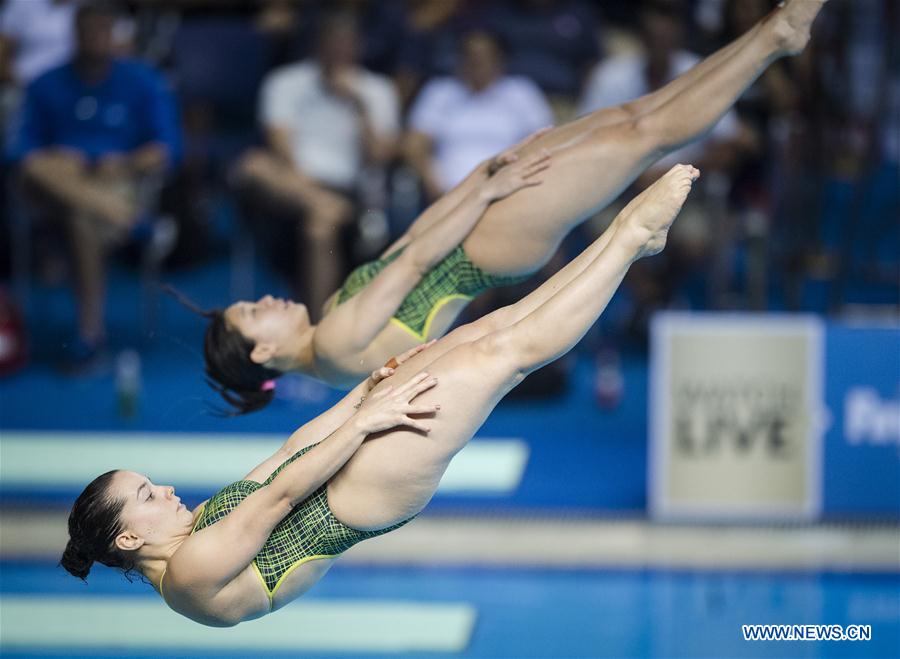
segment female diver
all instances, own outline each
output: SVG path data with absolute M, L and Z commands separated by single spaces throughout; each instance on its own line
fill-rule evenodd
M 550 258 L 565 235 L 591 212 L 607 204 L 658 158 L 704 135 L 772 61 L 801 51 L 809 39 L 810 26 L 825 0 L 788 0 L 752 29 L 658 91 L 621 106 L 604 109 L 539 135 L 491 162 L 482 164 L 459 186 L 429 208 L 381 258 L 354 271 L 326 305 L 326 313 L 318 325 L 311 325 L 304 306 L 266 296 L 256 302 L 238 302 L 225 309 L 205 313 L 211 320 L 205 339 L 206 372 L 212 385 L 241 413 L 260 409 L 272 399 L 274 378 L 287 371 L 307 373 L 341 388 L 356 382 L 391 355 L 406 351 L 412 345 L 444 334 L 470 299 L 488 287 L 503 284 L 534 273 Z
M 245 478 L 222 489 L 194 511 L 187 510 L 170 486 L 157 485 L 134 471 L 113 471 L 96 478 L 76 500 L 69 518 L 70 539 L 60 563 L 71 573 L 84 579 L 93 561 L 138 571 L 149 580 L 172 609 L 202 624 L 225 627 L 267 614 L 303 594 L 324 575 L 340 553 L 361 540 L 396 529 L 418 514 L 432 497 L 450 460 L 471 438 L 500 399 L 532 371 L 568 352 L 597 319 L 635 259 L 661 251 L 667 232 L 699 173 L 693 166 L 677 165 L 630 203 L 617 218 L 612 229 L 530 295 L 447 334 L 432 345 L 399 358 L 396 369 L 381 370 L 334 407 L 297 430 L 278 452 L 252 470 Z

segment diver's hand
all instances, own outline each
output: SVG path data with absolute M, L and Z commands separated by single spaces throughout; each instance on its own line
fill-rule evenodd
M 516 144 L 484 163 L 487 177 L 492 176 L 503 167 L 514 162 L 518 159 L 520 151 L 526 146 L 538 138 L 552 130 L 554 126 L 547 126 L 532 133 Z
M 400 386 L 394 387 L 389 385 L 374 394 L 364 396 L 358 405 L 358 410 L 354 417 L 354 422 L 359 430 L 367 434 L 379 432 L 400 426 L 408 426 L 425 433 L 431 429 L 412 415 L 434 415 L 441 407 L 437 404 L 414 404 L 414 399 L 437 384 L 437 379 L 422 371 Z
M 483 193 L 489 202 L 500 200 L 524 188 L 540 185 L 544 179 L 543 173 L 551 166 L 551 157 L 549 152 L 545 150 L 524 158 L 518 158 L 495 173 L 481 184 Z
M 368 380 L 368 390 L 370 391 L 378 383 L 394 374 L 396 368 L 435 343 L 437 339 L 432 339 L 431 341 L 417 345 L 402 354 L 392 357 L 386 362 L 384 366 L 372 372 Z
M 395 369 L 400 365 L 404 363 L 413 357 L 436 343 L 437 339 L 433 339 L 425 343 L 417 345 L 401 354 L 393 357 L 386 362 L 385 367 L 391 369 Z

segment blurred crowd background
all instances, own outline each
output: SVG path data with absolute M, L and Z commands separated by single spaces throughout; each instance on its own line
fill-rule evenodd
M 126 1 L 0 0 L 0 587 L 2 656 L 288 656 L 395 656 L 406 650 L 438 656 L 895 656 L 900 638 L 900 339 L 900 0 L 829 0 L 802 55 L 773 63 L 707 137 L 647 171 L 617 201 L 573 232 L 544 271 L 522 286 L 492 291 L 470 304 L 467 319 L 518 299 L 593 240 L 622 206 L 673 162 L 691 162 L 703 171 L 661 254 L 635 264 L 599 322 L 574 353 L 532 375 L 504 401 L 455 460 L 427 511 L 404 529 L 354 547 L 304 601 L 228 635 L 179 622 L 148 587 L 125 582 L 115 570 L 97 567 L 86 586 L 58 568 L 70 506 L 87 481 L 106 468 L 131 467 L 169 484 L 192 506 L 272 453 L 289 432 L 336 402 L 342 394 L 303 376 L 280 377 L 274 403 L 263 413 L 226 419 L 209 412 L 221 401 L 203 382 L 203 320 L 160 292 L 168 282 L 206 309 L 271 293 L 304 301 L 316 320 L 323 302 L 353 267 L 378 255 L 428 205 L 483 160 L 536 130 L 655 90 L 749 28 L 776 6 L 773 0 L 137 0 Z M 740 624 L 873 624 L 872 643 L 744 643 Z M 664 310 L 763 312 L 750 314 L 656 314 Z
M 266 293 L 254 276 L 261 262 L 315 312 L 352 267 L 375 256 L 430 202 L 458 182 L 475 164 L 545 125 L 562 123 L 592 110 L 621 103 L 657 88 L 741 33 L 773 8 L 771 0 L 141 0 L 79 3 L 65 0 L 3 0 L 0 4 L 0 72 L 3 145 L 0 274 L 9 283 L 1 301 L 9 332 L 24 332 L 17 308 L 33 286 L 69 287 L 75 298 L 75 314 L 52 359 L 74 374 L 90 369 L 108 345 L 106 294 L 110 277 L 139 275 L 153 286 L 171 273 L 195 272 L 226 258 L 230 275 L 200 301 L 219 304 Z M 763 310 L 874 315 L 897 312 L 900 257 L 900 8 L 894 0 L 834 0 L 815 25 L 814 39 L 803 55 L 773 64 L 706 139 L 662 161 L 564 244 L 548 273 L 600 232 L 617 209 L 676 160 L 694 163 L 704 173 L 662 256 L 637 264 L 585 347 L 613 370 L 621 352 L 645 349 L 648 316 L 656 309 Z M 474 315 L 522 295 L 520 289 L 499 291 L 472 306 Z M 5 369 L 27 359 L 22 348 L 3 353 Z M 216 230 L 223 213 L 233 220 Z M 138 264 L 109 269 L 108 262 Z

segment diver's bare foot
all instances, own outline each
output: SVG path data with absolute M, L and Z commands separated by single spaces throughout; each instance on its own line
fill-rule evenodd
M 684 203 L 693 183 L 700 175 L 699 170 L 690 165 L 677 164 L 629 203 L 624 211 L 617 232 L 621 232 L 634 250 L 637 258 L 658 254 L 665 246 L 668 230 Z
M 785 0 L 773 15 L 771 23 L 774 37 L 779 51 L 787 55 L 794 55 L 799 53 L 804 49 L 810 38 L 810 31 L 812 23 L 827 0 Z

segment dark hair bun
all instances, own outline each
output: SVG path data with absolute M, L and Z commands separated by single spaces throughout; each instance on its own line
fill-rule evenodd
M 133 569 L 133 559 L 114 547 L 115 539 L 122 529 L 120 517 L 125 499 L 113 496 L 110 492 L 111 482 L 117 471 L 111 470 L 94 479 L 77 498 L 72 508 L 68 521 L 69 539 L 59 564 L 71 574 L 83 580 L 89 573 L 94 562 L 99 562 L 110 567 L 119 567 L 126 571 Z
M 78 546 L 70 539 L 66 546 L 60 561 L 61 566 L 74 576 L 84 580 L 89 573 L 94 562 L 94 560 L 84 554 Z

